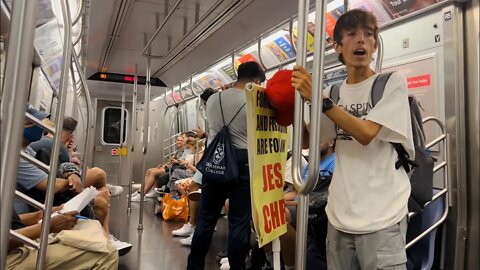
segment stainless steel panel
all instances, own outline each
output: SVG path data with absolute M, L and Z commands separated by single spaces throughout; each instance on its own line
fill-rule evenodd
M 119 148 L 119 144 L 104 144 L 102 137 L 103 130 L 102 126 L 104 109 L 108 107 L 114 107 L 121 108 L 121 102 L 117 101 L 97 100 L 96 109 L 96 126 L 93 157 L 94 155 L 93 165 L 101 168 L 106 171 L 109 183 L 116 185 L 128 185 L 129 166 L 122 166 L 121 178 L 119 174 L 120 156 L 112 156 L 112 148 Z M 125 107 L 128 112 L 128 115 L 126 120 L 128 124 L 132 116 L 131 109 L 131 102 L 126 102 Z M 128 153 L 127 156 L 122 157 L 122 164 L 129 164 L 131 156 Z M 126 141 L 127 145 L 131 139 L 127 131 Z
M 480 264 L 480 258 L 477 253 L 480 249 L 480 239 L 479 232 L 480 226 L 478 206 L 480 205 L 480 107 L 480 88 L 479 84 L 480 62 L 480 12 L 479 1 L 472 1 L 465 6 L 465 60 L 466 76 L 465 81 L 466 107 L 467 105 L 466 115 L 467 119 L 466 128 L 467 132 L 466 136 L 467 166 L 467 181 L 468 208 L 467 212 L 468 216 L 468 229 L 466 249 L 465 269 L 477 269 Z
M 443 64 L 445 69 L 445 112 L 447 133 L 450 135 L 450 153 L 449 176 L 451 180 L 452 189 L 450 190 L 451 208 L 447 221 L 447 231 L 445 259 L 445 269 L 464 269 L 464 264 L 467 210 L 466 177 L 465 104 L 464 75 L 464 56 L 463 15 L 460 8 L 455 5 L 451 5 L 442 9 L 441 13 L 444 15 L 443 28 L 444 60 Z

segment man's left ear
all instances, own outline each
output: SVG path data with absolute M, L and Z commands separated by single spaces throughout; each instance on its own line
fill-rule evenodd
M 342 53 L 341 48 L 342 45 L 338 43 L 335 41 L 334 40 L 333 46 L 337 54 L 341 54 Z

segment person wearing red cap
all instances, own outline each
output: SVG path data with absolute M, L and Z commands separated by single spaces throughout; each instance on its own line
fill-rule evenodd
M 208 100 L 206 106 L 206 114 L 209 121 L 209 141 L 213 141 L 224 125 L 223 114 L 226 123 L 231 122 L 229 126 L 230 137 L 236 154 L 239 173 L 236 181 L 229 183 L 216 183 L 203 176 L 202 191 L 200 206 L 197 223 L 192 240 L 187 269 L 191 270 L 204 269 L 205 259 L 211 243 L 214 230 L 222 208 L 227 198 L 229 199 L 229 213 L 228 262 L 231 270 L 245 269 L 245 260 L 249 246 L 249 238 L 251 227 L 250 176 L 249 178 L 247 143 L 247 125 L 245 105 L 246 100 L 245 85 L 250 82 L 259 83 L 265 80 L 264 70 L 255 62 L 247 62 L 240 65 L 238 69 L 238 79 L 232 88 L 212 95 Z
M 378 46 L 378 29 L 375 16 L 369 12 L 355 9 L 349 11 L 340 17 L 334 29 L 334 46 L 340 61 L 346 65 L 347 77 L 340 87 L 340 101 L 335 105 L 329 97 L 331 87 L 325 88 L 322 108 L 321 135 L 319 139 L 323 142 L 336 138 L 336 148 L 337 160 L 332 181 L 330 185 L 326 211 L 329 221 L 327 241 L 327 257 L 328 269 L 406 269 L 407 259 L 405 249 L 406 223 L 408 211 L 407 205 L 410 192 L 409 178 L 403 167 L 397 170 L 395 166 L 398 156 L 391 142 L 401 143 L 413 160 L 414 152 L 406 80 L 400 73 L 394 72 L 387 82 L 382 99 L 372 109 L 370 92 L 374 81 L 378 75 L 370 67 L 372 56 Z M 311 74 L 302 66 L 295 66 L 291 79 L 293 87 L 297 89 L 304 99 L 312 100 Z M 308 128 L 305 133 L 308 137 Z

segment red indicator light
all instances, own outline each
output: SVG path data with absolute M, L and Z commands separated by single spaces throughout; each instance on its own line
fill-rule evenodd
M 130 76 L 124 76 L 124 81 L 133 82 L 134 82 L 134 77 Z

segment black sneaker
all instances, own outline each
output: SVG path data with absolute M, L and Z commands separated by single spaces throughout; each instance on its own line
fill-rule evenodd
M 159 188 L 155 188 L 154 190 L 159 194 L 162 196 L 166 193 L 169 193 L 170 192 L 169 188 L 165 185 Z

